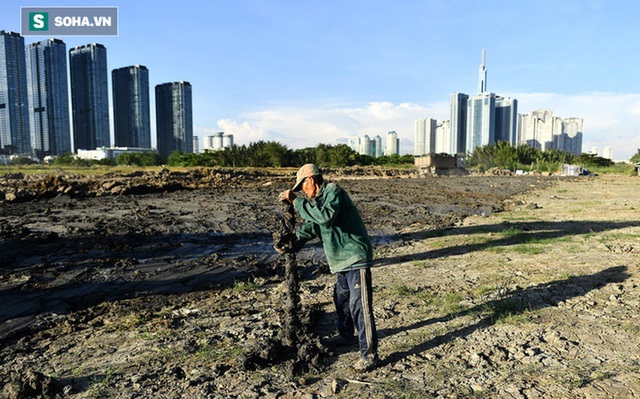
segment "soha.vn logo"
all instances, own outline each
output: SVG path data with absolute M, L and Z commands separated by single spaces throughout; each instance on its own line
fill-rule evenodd
M 44 31 L 48 30 L 48 12 L 29 12 L 29 31 Z

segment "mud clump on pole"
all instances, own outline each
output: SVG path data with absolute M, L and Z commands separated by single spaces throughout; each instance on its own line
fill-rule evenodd
M 309 310 L 303 310 L 300 304 L 300 285 L 295 252 L 296 237 L 295 232 L 295 211 L 292 203 L 282 201 L 283 215 L 280 219 L 280 225 L 277 231 L 273 233 L 275 245 L 285 251 L 285 269 L 286 299 L 282 322 L 283 328 L 276 337 L 255 343 L 248 352 L 238 357 L 239 366 L 247 371 L 283 362 L 288 362 L 291 373 L 302 373 L 320 367 L 322 355 L 326 354 L 327 350 L 321 343 L 319 337 L 311 331 L 311 315 Z

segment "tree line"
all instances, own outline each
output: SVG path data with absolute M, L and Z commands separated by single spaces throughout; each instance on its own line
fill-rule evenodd
M 114 160 L 105 159 L 98 161 L 80 159 L 71 154 L 55 157 L 54 165 L 68 165 L 77 166 L 108 165 L 155 166 L 165 164 L 169 166 L 190 167 L 196 166 L 207 167 L 259 167 L 264 168 L 297 167 L 306 163 L 314 163 L 323 168 L 338 168 L 357 165 L 362 166 L 376 165 L 400 167 L 414 164 L 414 157 L 410 155 L 397 155 L 374 157 L 360 154 L 344 144 L 333 145 L 321 144 L 317 146 L 294 150 L 274 141 L 260 141 L 247 145 L 235 145 L 214 151 L 206 150 L 200 154 L 175 151 L 165 160 L 157 152 L 122 153 Z M 503 169 L 516 170 L 558 171 L 563 163 L 578 164 L 584 167 L 607 167 L 615 164 L 611 160 L 590 154 L 574 155 L 553 149 L 542 151 L 525 144 L 513 147 L 508 142 L 500 142 L 479 147 L 465 156 L 467 167 L 482 171 L 495 167 Z M 632 162 L 640 162 L 640 148 L 638 153 L 631 158 Z
M 210 166 L 233 167 L 295 167 L 308 163 L 314 163 L 322 168 L 337 168 L 358 165 L 364 166 L 369 165 L 392 165 L 413 164 L 414 158 L 410 155 L 401 156 L 397 155 L 374 157 L 360 154 L 344 144 L 332 145 L 320 144 L 316 147 L 310 147 L 296 150 L 292 150 L 279 143 L 271 141 L 258 141 L 258 142 L 240 146 L 236 145 L 213 151 L 207 150 L 199 154 L 179 152 L 172 153 L 167 160 L 168 166 Z
M 472 167 L 482 171 L 495 167 L 514 171 L 519 169 L 529 171 L 547 171 L 552 172 L 559 171 L 563 164 L 576 164 L 585 167 L 607 167 L 615 165 L 612 160 L 591 154 L 583 153 L 579 155 L 575 155 L 554 149 L 542 151 L 526 144 L 519 145 L 514 147 L 507 142 L 500 141 L 495 144 L 486 145 L 478 147 L 466 157 L 467 167 Z

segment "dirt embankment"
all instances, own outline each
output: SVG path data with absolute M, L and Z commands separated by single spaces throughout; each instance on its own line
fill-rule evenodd
M 638 374 L 637 362 L 620 352 L 639 354 L 633 313 L 638 229 L 628 205 L 640 206 L 632 197 L 611 207 L 631 181 L 523 176 L 424 177 L 401 171 L 367 173 L 360 170 L 332 171 L 326 176 L 344 186 L 360 209 L 375 244 L 378 267 L 374 269 L 375 308 L 380 334 L 381 367 L 361 377 L 348 373 L 349 365 L 357 360 L 355 348 L 330 348 L 321 366 L 297 376 L 284 363 L 267 364 L 256 370 L 246 370 L 238 361 L 253 343 L 277 335 L 282 326 L 284 258 L 270 248 L 281 210 L 276 195 L 291 185 L 295 172 L 201 170 L 179 173 L 162 170 L 157 174 L 110 175 L 97 179 L 68 176 L 37 178 L 13 176 L 1 180 L 0 235 L 0 397 L 36 396 L 145 398 L 324 397 L 332 395 L 374 397 L 593 397 L 636 392 L 631 377 Z M 302 277 L 301 298 L 307 322 L 321 339 L 335 334 L 331 301 L 333 276 L 316 273 L 324 260 L 319 244 L 310 244 L 296 256 Z M 621 328 L 625 339 L 615 337 Z

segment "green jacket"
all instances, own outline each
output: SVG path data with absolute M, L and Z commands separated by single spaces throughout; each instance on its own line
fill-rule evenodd
M 371 266 L 373 259 L 373 249 L 365 226 L 358 211 L 345 190 L 336 184 L 325 182 L 314 199 L 310 201 L 299 197 L 294 200 L 294 206 L 304 221 L 303 225 L 296 231 L 298 242 L 298 249 L 311 239 L 320 237 L 331 273 L 337 273 Z

